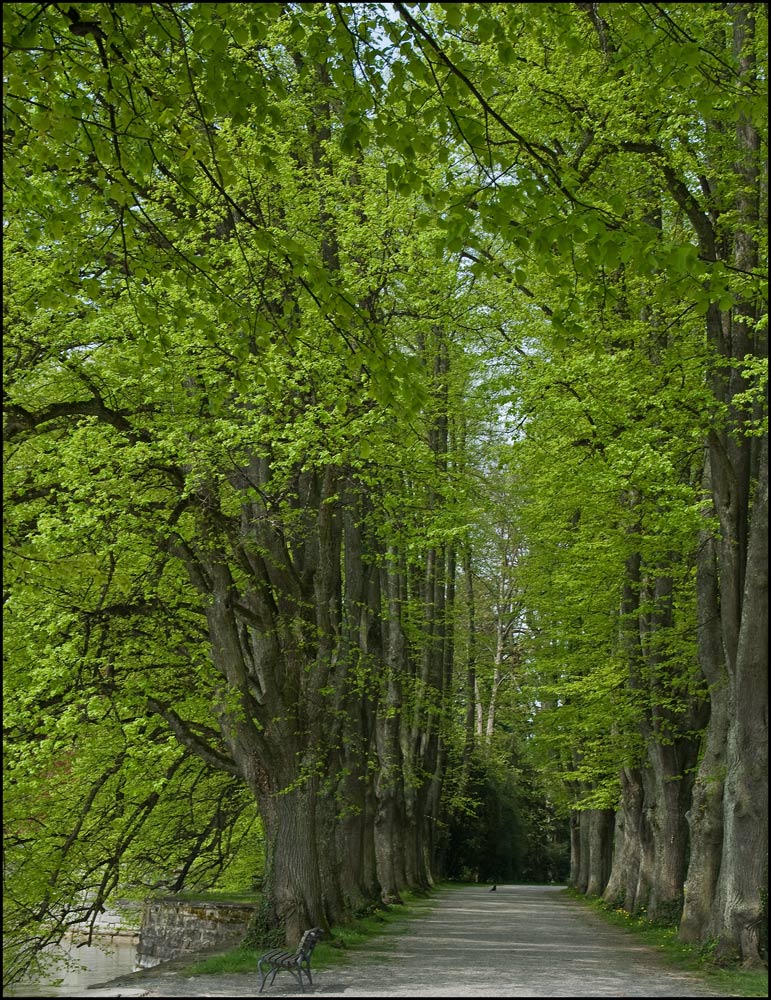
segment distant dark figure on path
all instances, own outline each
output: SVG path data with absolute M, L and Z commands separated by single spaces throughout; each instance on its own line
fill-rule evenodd
M 492 892 L 497 890 L 497 885 L 493 885 L 490 890 Z

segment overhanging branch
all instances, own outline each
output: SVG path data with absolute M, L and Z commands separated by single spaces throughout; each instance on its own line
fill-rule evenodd
M 209 766 L 237 777 L 241 777 L 240 771 L 232 758 L 215 749 L 192 729 L 175 711 L 150 697 L 147 703 L 149 708 L 152 712 L 161 716 L 169 726 L 180 744 L 193 752 Z M 217 734 L 212 730 L 206 731 L 216 738 Z

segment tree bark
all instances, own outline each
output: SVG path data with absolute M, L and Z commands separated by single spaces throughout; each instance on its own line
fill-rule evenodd
M 318 831 L 316 821 L 317 789 L 311 781 L 307 786 L 285 793 L 280 792 L 260 805 L 265 829 L 266 851 L 266 876 L 265 883 L 273 910 L 269 917 L 270 923 L 284 928 L 287 942 L 295 945 L 309 927 L 319 926 L 329 929 L 329 919 L 323 903 L 318 851 Z
M 582 814 L 575 810 L 570 811 L 570 868 L 569 883 L 572 887 L 580 890 L 581 876 L 581 861 L 582 855 L 581 826 L 580 819 Z
M 594 809 L 588 811 L 588 836 L 589 852 L 588 875 L 586 890 L 586 894 L 590 896 L 601 896 L 606 888 L 612 867 L 612 855 L 614 839 L 614 822 L 615 814 L 613 809 Z
M 740 956 L 746 965 L 760 965 L 759 928 L 767 860 L 767 796 L 768 612 L 767 431 L 758 432 L 753 423 L 767 414 L 766 402 L 758 402 L 749 414 L 741 398 L 747 386 L 742 368 L 746 360 L 767 357 L 767 334 L 759 324 L 762 304 L 740 300 L 728 314 L 711 305 L 706 317 L 709 343 L 726 363 L 715 370 L 712 390 L 727 414 L 724 426 L 710 434 L 707 472 L 713 507 L 721 526 L 714 560 L 702 560 L 699 588 L 719 615 L 720 645 L 708 629 L 700 666 L 710 686 L 712 714 L 691 817 L 693 841 L 681 935 L 687 939 L 716 940 L 719 955 Z M 732 246 L 724 254 L 731 266 L 746 274 L 758 267 L 757 233 L 760 227 L 761 188 L 767 188 L 766 165 L 761 163 L 759 135 L 741 115 L 736 129 L 736 222 Z M 752 87 L 757 75 L 753 52 L 755 4 L 732 4 L 735 56 L 741 81 Z M 715 257 L 715 242 L 706 235 L 700 242 Z M 707 232 L 706 217 L 701 218 L 701 230 Z
M 375 825 L 375 848 L 378 874 L 383 901 L 387 903 L 400 902 L 400 894 L 408 884 L 408 876 L 405 860 L 406 819 L 403 787 L 404 775 L 401 738 L 403 705 L 402 680 L 406 658 L 406 642 L 402 628 L 402 607 L 405 596 L 403 574 L 398 554 L 393 546 L 389 551 L 387 563 L 381 571 L 382 589 L 385 596 L 387 612 L 385 627 L 385 691 L 378 710 L 376 722 L 376 737 L 378 756 L 378 765 L 375 776 L 375 795 L 377 806 Z
M 758 480 L 753 499 L 753 518 L 748 547 L 741 622 L 732 674 L 733 696 L 727 734 L 725 759 L 726 767 L 723 801 L 723 854 L 716 894 L 716 905 L 711 927 L 719 942 L 718 954 L 740 955 L 746 967 L 764 965 L 761 953 L 762 896 L 767 880 L 768 807 L 768 616 L 768 550 L 767 529 L 768 507 L 768 447 L 765 438 L 762 448 Z
M 577 876 L 575 887 L 580 893 L 586 893 L 589 885 L 591 856 L 591 823 L 590 810 L 581 810 L 578 814 L 577 820 L 578 832 L 578 849 L 579 847 Z
M 621 777 L 621 803 L 616 817 L 612 874 L 603 893 L 603 900 L 610 906 L 622 908 L 630 913 L 635 912 L 636 897 L 641 859 L 640 854 L 640 828 L 643 798 L 642 777 L 638 768 L 622 768 Z
M 706 939 L 720 870 L 723 838 L 723 804 L 726 740 L 730 710 L 728 682 L 720 623 L 719 579 L 717 544 L 710 531 L 705 529 L 700 540 L 697 564 L 697 643 L 700 666 L 710 692 L 710 718 L 704 738 L 704 747 L 695 782 L 690 810 L 687 816 L 690 830 L 690 859 L 684 887 L 684 906 L 679 928 L 679 937 L 686 942 L 697 942 Z M 705 462 L 705 490 L 711 491 L 708 456 Z

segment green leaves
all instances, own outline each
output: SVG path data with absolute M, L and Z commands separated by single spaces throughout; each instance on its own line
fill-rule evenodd
M 544 762 L 584 788 L 583 804 L 608 804 L 618 764 L 638 757 L 640 728 L 653 705 L 677 716 L 696 656 L 691 555 L 703 527 L 700 465 L 704 444 L 731 428 L 731 443 L 765 433 L 762 397 L 764 233 L 752 213 L 765 146 L 736 140 L 766 116 L 763 94 L 722 43 L 732 31 L 729 9 L 687 3 L 642 17 L 638 5 L 606 5 L 601 22 L 576 5 L 409 4 L 395 13 L 377 5 L 194 4 L 86 6 L 100 30 L 73 34 L 68 13 L 54 5 L 6 4 L 6 284 L 12 648 L 10 679 L 18 824 L 68 742 L 78 748 L 55 817 L 72 810 L 78 780 L 102 781 L 86 821 L 113 853 L 124 841 L 115 792 L 158 803 L 172 830 L 192 773 L 147 708 L 148 695 L 177 706 L 194 725 L 218 732 L 212 704 L 258 734 L 292 716 L 297 692 L 317 682 L 324 699 L 344 701 L 329 664 L 349 670 L 340 636 L 368 663 L 379 622 L 326 623 L 346 601 L 328 580 L 398 563 L 414 592 L 431 559 L 443 558 L 505 509 L 522 541 L 513 574 L 528 598 L 521 653 Z M 669 675 L 650 668 L 645 698 L 627 688 L 626 618 L 619 611 L 632 557 L 641 559 L 640 616 L 657 610 L 642 591 L 666 575 L 677 595 L 675 621 L 654 635 Z M 217 670 L 223 644 L 206 630 L 224 591 L 237 608 L 246 664 L 269 636 L 298 655 L 277 684 Z M 412 595 L 394 628 L 412 658 L 399 669 L 430 663 L 427 606 Z M 368 494 L 354 525 L 368 551 L 349 564 L 336 549 L 347 489 Z M 404 684 L 429 732 L 440 709 L 427 695 L 440 687 L 417 674 Z M 59 862 L 47 832 L 40 867 L 50 881 Z M 84 843 L 68 874 L 105 857 Z M 705 337 L 727 357 L 723 371 L 704 348 Z M 506 615 L 489 613 L 485 627 L 492 636 Z M 564 759 L 564 747 L 579 742 L 581 762 Z M 31 899 L 42 883 L 25 867 Z M 383 719 L 406 718 L 390 704 Z

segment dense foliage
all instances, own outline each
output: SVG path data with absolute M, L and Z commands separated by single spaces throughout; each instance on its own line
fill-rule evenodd
M 444 874 L 499 879 L 562 879 L 566 820 L 571 815 L 571 882 L 633 911 L 679 922 L 682 935 L 757 964 L 767 868 L 767 174 L 767 7 L 755 4 L 21 4 L 4 4 L 4 358 L 6 469 L 4 894 L 12 980 L 73 922 L 90 919 L 115 892 L 194 887 L 265 871 L 263 922 L 293 938 Z

